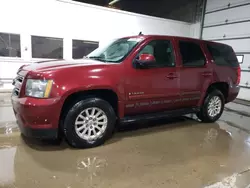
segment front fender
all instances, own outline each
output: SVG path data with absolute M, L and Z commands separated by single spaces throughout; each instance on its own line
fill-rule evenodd
M 121 82 L 117 82 L 117 80 L 111 80 L 103 77 L 97 78 L 90 78 L 80 79 L 78 81 L 74 80 L 69 81 L 61 83 L 56 81 L 54 82 L 54 86 L 55 90 L 53 90 L 53 94 L 51 94 L 55 97 L 60 97 L 63 101 L 69 96 L 75 93 L 80 92 L 94 90 L 101 90 L 99 89 L 106 90 L 110 90 L 117 94 L 119 102 L 124 100 L 124 88 L 122 83 Z

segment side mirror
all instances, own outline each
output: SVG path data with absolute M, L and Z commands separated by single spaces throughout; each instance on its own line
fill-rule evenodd
M 154 64 L 156 60 L 155 61 L 155 57 L 151 54 L 142 54 L 138 57 L 140 58 L 135 62 L 140 66 L 138 67 L 144 68 L 148 67 L 153 64 Z
M 139 61 L 147 63 L 154 63 L 155 61 L 155 57 L 153 55 L 149 54 L 141 54 L 139 57 Z

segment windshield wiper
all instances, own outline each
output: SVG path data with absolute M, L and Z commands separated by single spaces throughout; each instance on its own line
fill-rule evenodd
M 89 56 L 91 57 L 86 56 L 86 58 L 98 60 L 104 62 L 106 62 L 106 60 L 99 56 Z

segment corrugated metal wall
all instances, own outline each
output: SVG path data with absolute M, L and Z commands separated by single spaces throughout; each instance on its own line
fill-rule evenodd
M 250 101 L 250 0 L 207 0 L 206 5 L 204 19 L 202 27 L 202 38 L 208 40 L 216 41 L 227 44 L 231 45 L 234 49 L 237 54 L 240 61 L 242 60 L 241 64 L 242 72 L 242 76 L 240 86 L 241 86 L 241 90 L 238 98 L 248 100 Z

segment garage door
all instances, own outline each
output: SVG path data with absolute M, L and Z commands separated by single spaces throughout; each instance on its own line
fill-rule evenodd
M 202 38 L 208 40 L 224 43 L 232 46 L 236 52 L 239 62 L 241 63 L 242 75 L 240 86 L 241 88 L 238 98 L 250 101 L 250 0 L 207 0 L 206 5 L 204 19 L 202 26 Z

